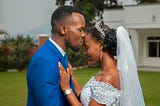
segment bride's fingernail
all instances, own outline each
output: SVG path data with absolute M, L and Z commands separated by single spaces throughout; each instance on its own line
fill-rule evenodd
M 61 64 L 59 60 L 58 64 L 59 68 Z
M 67 67 L 66 71 L 69 72 L 69 69 Z

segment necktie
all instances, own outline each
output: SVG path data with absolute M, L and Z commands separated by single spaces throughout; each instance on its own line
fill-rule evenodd
M 74 86 L 72 82 L 72 76 L 70 74 L 70 85 L 74 93 L 75 94 L 76 94 L 74 88 Z M 64 56 L 65 62 L 65 64 L 68 68 L 68 57 L 66 53 Z
M 67 54 L 64 55 L 65 65 L 68 66 L 68 58 Z

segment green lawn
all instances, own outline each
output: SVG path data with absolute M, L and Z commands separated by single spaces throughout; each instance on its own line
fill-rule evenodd
M 0 72 L 0 106 L 25 106 L 26 102 L 27 93 L 27 89 L 25 77 L 25 73 L 20 72 L 14 73 L 4 72 Z M 160 101 L 160 72 L 139 72 L 139 75 L 142 87 L 145 100 L 146 106 L 159 106 L 160 104 L 159 99 Z M 82 87 L 86 82 L 88 80 L 93 76 L 96 75 L 98 68 L 89 68 L 87 69 L 79 70 L 75 71 L 75 75 L 79 82 Z
M 25 106 L 27 91 L 25 76 L 25 73 L 17 72 L 19 73 L 4 72 L 0 72 L 0 106 Z

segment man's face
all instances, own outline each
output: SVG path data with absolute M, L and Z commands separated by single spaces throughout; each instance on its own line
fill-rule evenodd
M 66 36 L 66 46 L 71 48 L 72 50 L 76 51 L 80 50 L 79 49 L 83 43 L 84 31 L 85 25 L 85 21 L 84 16 L 78 13 L 72 13 L 71 18 L 69 19 L 70 21 L 68 25 L 67 26 L 68 32 Z

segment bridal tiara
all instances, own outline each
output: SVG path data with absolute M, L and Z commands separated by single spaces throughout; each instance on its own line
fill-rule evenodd
M 102 34 L 102 38 L 104 38 L 105 37 L 104 24 L 102 21 L 99 21 L 95 23 L 95 28 Z

